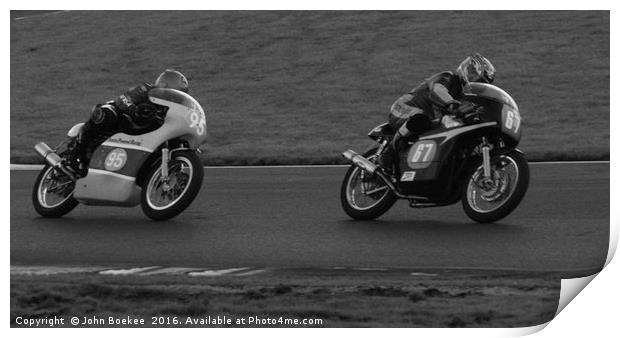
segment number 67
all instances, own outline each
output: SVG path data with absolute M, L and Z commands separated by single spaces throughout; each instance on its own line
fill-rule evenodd
M 511 110 L 510 109 L 507 113 L 505 123 L 505 127 L 510 130 L 512 130 L 514 125 L 514 130 L 515 134 L 518 130 L 520 125 L 520 118 L 519 114 Z

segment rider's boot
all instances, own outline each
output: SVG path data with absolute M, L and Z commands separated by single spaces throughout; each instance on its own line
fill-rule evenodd
M 118 129 L 119 117 L 113 106 L 109 104 L 101 105 L 99 104 L 94 106 L 89 119 L 83 125 L 79 134 L 76 139 L 75 151 L 74 156 L 78 159 L 79 165 L 79 173 L 83 178 L 88 172 L 88 168 L 91 157 L 95 149 L 108 137 L 116 133 Z
M 95 148 L 101 143 L 102 139 L 102 135 L 93 124 L 89 121 L 84 124 L 82 129 L 76 139 L 77 144 L 75 150 L 77 157 L 79 160 L 79 168 L 78 168 L 80 176 L 83 177 L 87 175 L 90 160 Z
M 398 132 L 387 146 L 383 153 L 380 156 L 378 160 L 378 164 L 382 167 L 385 173 L 391 176 L 394 174 L 394 167 L 396 164 L 398 155 L 398 151 L 402 146 L 402 144 L 408 141 L 411 142 L 417 140 L 418 136 L 416 133 L 408 132 L 404 135 Z
M 395 148 L 393 146 L 391 141 L 390 144 L 387 145 L 382 154 L 380 154 L 378 161 L 378 163 L 386 174 L 391 175 L 393 170 L 392 169 L 396 152 Z
M 397 155 L 398 146 L 402 137 L 399 133 L 396 133 L 390 143 L 386 147 L 383 152 L 380 156 L 378 160 L 378 164 L 382 167 L 383 171 L 390 176 L 394 175 L 393 174 L 393 168 L 395 164 L 395 159 Z

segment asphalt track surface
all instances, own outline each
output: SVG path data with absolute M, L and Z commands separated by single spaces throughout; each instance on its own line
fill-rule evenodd
M 522 203 L 513 214 L 496 224 L 477 224 L 468 219 L 459 204 L 440 208 L 411 209 L 405 201 L 400 201 L 379 220 L 363 222 L 350 220 L 340 207 L 339 190 L 346 167 L 248 168 L 206 168 L 204 184 L 198 197 L 184 213 L 171 221 L 157 222 L 148 220 L 138 208 L 91 207 L 81 205 L 62 219 L 45 219 L 38 216 L 31 205 L 31 189 L 37 171 L 11 171 L 10 257 L 12 265 L 75 265 L 140 266 L 320 268 L 341 267 L 397 267 L 421 269 L 487 269 L 533 271 L 556 271 L 586 274 L 601 269 L 606 258 L 609 239 L 609 163 L 587 163 L 583 164 L 532 164 L 530 187 Z

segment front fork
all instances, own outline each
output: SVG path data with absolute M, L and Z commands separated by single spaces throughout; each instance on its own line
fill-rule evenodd
M 169 180 L 168 163 L 170 159 L 169 149 L 168 148 L 168 144 L 166 143 L 162 149 L 162 159 L 161 168 L 162 176 L 161 178 L 163 182 L 163 190 L 165 191 L 169 190 Z
M 491 185 L 493 181 L 491 175 L 491 166 L 490 149 L 490 145 L 486 137 L 482 136 L 482 143 L 481 147 L 483 160 L 483 179 L 482 181 L 484 185 Z
M 490 154 L 490 146 L 486 137 L 482 137 L 482 145 L 483 167 L 483 174 L 485 179 L 489 179 L 491 176 Z

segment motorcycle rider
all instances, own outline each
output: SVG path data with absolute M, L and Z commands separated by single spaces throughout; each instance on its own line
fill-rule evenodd
M 166 69 L 157 78 L 154 84 L 143 83 L 132 88 L 114 99 L 102 104 L 98 104 L 94 106 L 90 117 L 83 126 L 75 144 L 74 154 L 79 160 L 79 170 L 83 176 L 87 170 L 91 155 L 95 148 L 111 135 L 120 132 L 132 135 L 143 134 L 155 130 L 164 124 L 166 108 L 150 102 L 148 98 L 148 91 L 154 88 L 168 88 L 175 89 L 188 93 L 188 79 L 180 72 L 173 69 Z
M 387 172 L 391 174 L 397 152 L 403 141 L 415 140 L 420 134 L 439 126 L 442 118 L 450 119 L 449 115 L 457 115 L 464 89 L 469 82 L 477 82 L 492 83 L 495 76 L 495 69 L 489 60 L 478 53 L 469 56 L 461 62 L 455 72 L 447 71 L 435 74 L 426 79 L 408 93 L 400 97 L 391 107 L 388 123 L 397 131 L 392 140 L 379 159 L 379 163 Z

